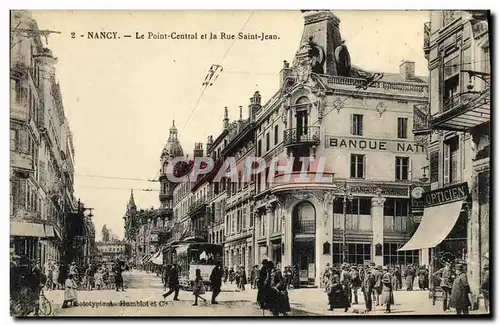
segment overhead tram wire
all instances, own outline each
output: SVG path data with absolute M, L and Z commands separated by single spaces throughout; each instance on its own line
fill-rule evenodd
M 81 174 L 75 174 L 75 176 L 89 178 L 109 179 L 121 180 L 130 181 L 137 181 L 152 182 L 156 182 L 156 180 L 147 179 L 133 178 L 124 177 L 108 176 L 101 175 Z
M 109 190 L 116 190 L 129 191 L 131 190 L 145 192 L 159 192 L 160 190 L 161 189 L 142 188 L 125 188 L 107 187 L 87 186 L 79 186 L 78 188 L 96 189 Z
M 190 119 L 195 111 L 201 100 L 205 92 L 208 87 L 208 85 L 206 85 L 202 90 L 199 97 L 198 98 L 185 123 L 183 127 L 179 132 L 179 138 L 185 129 Z M 218 65 L 221 66 L 223 62 L 229 53 L 235 43 L 237 39 L 238 38 L 235 38 L 230 45 L 224 55 L 220 61 Z M 241 32 L 242 32 L 248 23 L 251 17 L 253 16 L 254 12 L 252 11 L 243 25 L 240 31 Z

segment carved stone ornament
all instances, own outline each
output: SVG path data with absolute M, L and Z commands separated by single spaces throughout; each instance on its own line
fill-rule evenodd
M 386 200 L 387 199 L 383 197 L 379 195 L 380 196 L 374 197 L 372 199 L 372 206 L 383 206 Z
M 324 111 L 326 107 L 327 101 L 326 95 L 324 91 L 320 89 L 320 90 L 317 91 L 316 95 L 316 99 L 315 104 L 318 111 L 318 119 L 320 123 L 323 117 Z
M 381 100 L 380 103 L 379 101 L 376 107 L 377 112 L 379 113 L 379 114 L 381 118 L 383 114 L 386 110 L 385 105 Z
M 298 200 L 305 200 L 310 198 L 311 196 L 311 194 L 304 192 L 296 192 L 292 195 Z
M 285 126 L 287 125 L 287 119 L 288 109 L 287 109 L 284 107 L 283 107 L 281 115 L 282 122 L 286 125 Z
M 323 198 L 324 214 L 324 226 L 326 227 L 328 220 L 328 212 L 330 208 L 330 207 L 333 203 L 335 196 L 333 192 L 329 191 L 323 194 Z
M 266 209 L 266 213 L 272 213 L 273 209 L 273 205 L 268 203 L 265 207 Z
M 305 84 L 309 79 L 312 72 L 311 61 L 308 57 L 300 62 L 299 62 L 295 69 L 297 76 L 297 82 L 300 86 L 301 85 Z
M 333 107 L 338 110 L 337 111 L 339 114 L 340 112 L 343 108 L 344 107 L 343 100 L 338 97 L 333 101 Z

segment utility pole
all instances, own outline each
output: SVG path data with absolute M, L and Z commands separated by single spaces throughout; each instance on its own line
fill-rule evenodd
M 352 193 L 351 193 L 346 181 L 345 180 L 343 191 L 343 221 L 342 242 L 342 263 L 346 263 L 347 255 L 346 233 L 347 207 L 347 200 L 351 201 L 352 199 Z

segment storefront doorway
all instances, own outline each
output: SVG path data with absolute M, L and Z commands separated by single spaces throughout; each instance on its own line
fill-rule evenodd
M 316 222 L 314 205 L 307 201 L 299 203 L 294 209 L 293 214 L 293 233 L 292 256 L 292 264 L 298 267 L 300 284 L 313 285 L 315 281 L 316 266 L 315 255 L 315 240 Z

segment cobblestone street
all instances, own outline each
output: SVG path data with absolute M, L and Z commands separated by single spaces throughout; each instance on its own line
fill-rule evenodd
M 159 278 L 155 275 L 139 271 L 132 271 L 126 275 L 125 282 L 129 285 L 125 292 L 120 292 L 108 290 L 96 291 L 79 291 L 79 298 L 80 306 L 61 309 L 63 291 L 55 291 L 47 292 L 46 295 L 52 303 L 55 316 L 215 316 L 263 316 L 263 313 L 255 302 L 257 291 L 249 289 L 243 292 L 237 292 L 234 285 L 226 285 L 218 298 L 219 304 L 215 305 L 201 302 L 198 307 L 192 307 L 193 297 L 191 293 L 186 291 L 181 291 L 177 302 L 172 301 L 173 296 L 169 297 L 165 306 L 162 299 L 163 288 Z M 359 305 L 353 305 L 349 312 L 337 311 L 331 312 L 327 310 L 326 296 L 322 289 L 300 289 L 288 291 L 292 308 L 291 316 L 349 315 L 354 316 L 365 309 L 361 294 L 359 296 Z M 449 314 L 454 314 L 454 311 L 443 313 L 439 302 L 433 307 L 427 291 L 398 291 L 394 293 L 396 304 L 393 308 L 393 315 Z M 384 315 L 384 308 L 375 306 L 373 311 L 368 315 Z M 474 314 L 485 313 L 484 308 L 478 311 L 472 312 Z M 208 292 L 203 296 L 208 299 L 212 293 Z M 265 316 L 270 316 L 270 312 L 266 311 Z M 108 306 L 111 301 L 114 306 Z M 96 305 L 101 302 L 101 306 Z

